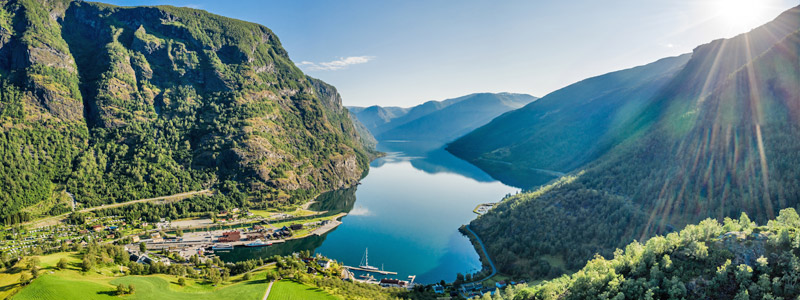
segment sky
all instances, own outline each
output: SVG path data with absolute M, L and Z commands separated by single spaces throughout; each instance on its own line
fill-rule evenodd
M 745 32 L 777 17 L 781 12 L 800 4 L 800 0 L 588 0 L 554 1 L 530 0 L 491 1 L 467 0 L 387 0 L 375 1 L 345 0 L 327 1 L 297 0 L 283 1 L 261 0 L 227 1 L 209 0 L 103 0 L 109 3 L 126 6 L 167 4 L 201 9 L 220 15 L 262 24 L 276 33 L 292 60 L 306 73 L 336 86 L 347 106 L 367 106 L 372 105 L 409 107 L 431 100 L 442 100 L 478 92 L 503 92 L 526 93 L 539 97 L 583 79 L 652 62 L 662 58 L 691 52 L 696 46 Z

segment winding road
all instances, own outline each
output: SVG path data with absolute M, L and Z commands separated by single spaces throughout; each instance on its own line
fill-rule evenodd
M 490 265 L 492 270 L 491 274 L 484 278 L 480 280 L 473 280 L 473 282 L 478 282 L 486 280 L 496 275 L 497 271 L 496 267 L 488 253 L 486 249 L 484 244 L 478 235 L 470 228 L 469 224 L 468 223 L 465 227 L 477 240 L 482 249 L 483 252 Z

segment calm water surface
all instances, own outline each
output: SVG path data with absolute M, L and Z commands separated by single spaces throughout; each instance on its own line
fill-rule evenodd
M 382 142 L 380 150 L 389 154 L 385 157 L 373 161 L 368 175 L 358 187 L 323 194 L 311 209 L 350 212 L 342 220 L 343 224 L 325 236 L 289 242 L 285 244 L 258 248 L 238 248 L 231 252 L 219 254 L 223 260 L 231 261 L 280 254 L 284 255 L 299 250 L 313 250 L 351 266 L 359 266 L 366 248 L 369 248 L 369 264 L 399 273 L 390 277 L 404 279 L 409 275 L 417 275 L 417 282 L 432 283 L 440 280 L 453 281 L 457 273 L 469 273 L 479 271 L 481 267 L 479 257 L 466 236 L 458 232 L 458 228 L 477 217 L 472 211 L 477 204 L 497 201 L 507 194 L 514 193 L 519 190 L 494 180 L 479 169 L 438 148 L 432 150 L 414 143 Z

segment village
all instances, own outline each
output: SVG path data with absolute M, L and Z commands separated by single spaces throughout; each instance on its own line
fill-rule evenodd
M 142 220 L 128 220 L 119 216 L 95 216 L 91 213 L 65 218 L 59 222 L 37 224 L 29 227 L 17 226 L 5 228 L 0 243 L 0 252 L 4 259 L 75 249 L 85 246 L 90 243 L 113 243 L 125 245 L 127 249 L 138 249 L 140 243 L 144 243 L 147 249 L 160 250 L 164 253 L 174 253 L 183 260 L 197 254 L 204 259 L 212 257 L 214 247 L 253 246 L 266 246 L 284 242 L 291 239 L 300 239 L 314 235 L 323 235 L 342 223 L 338 220 L 347 213 L 330 214 L 299 209 L 293 212 L 282 212 L 246 211 L 235 208 L 230 211 L 220 211 L 211 218 L 180 219 L 174 221 L 163 219 L 153 224 Z

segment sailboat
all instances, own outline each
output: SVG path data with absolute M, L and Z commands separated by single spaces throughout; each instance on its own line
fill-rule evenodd
M 360 268 L 366 270 L 373 271 L 377 271 L 378 269 L 377 267 L 371 266 L 369 265 L 368 260 L 368 247 L 367 249 L 366 247 L 364 256 L 362 259 L 362 264 L 359 265 Z

